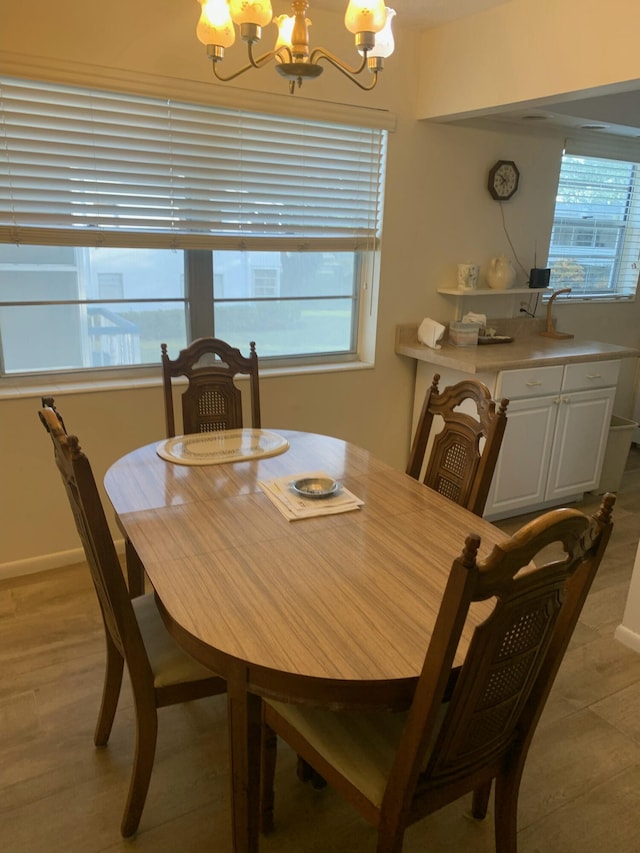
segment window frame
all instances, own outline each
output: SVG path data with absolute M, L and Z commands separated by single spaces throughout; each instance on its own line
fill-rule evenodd
M 138 306 L 142 304 L 183 306 L 186 340 L 186 344 L 199 337 L 216 336 L 216 304 L 241 301 L 236 297 L 215 299 L 215 279 L 214 250 L 181 250 L 184 258 L 184 289 L 181 296 L 127 297 L 92 298 L 80 295 L 73 299 L 61 299 L 0 302 L 0 307 L 33 308 L 63 306 L 77 307 L 80 312 L 91 312 L 99 307 L 106 313 L 120 305 Z M 279 356 L 259 355 L 262 367 L 302 369 L 306 366 L 335 365 L 368 360 L 365 350 L 372 330 L 362 303 L 361 295 L 368 293 L 368 282 L 373 280 L 372 259 L 366 253 L 354 253 L 354 283 L 352 294 L 318 295 L 283 297 L 260 297 L 248 296 L 243 300 L 250 304 L 288 301 L 295 302 L 349 299 L 352 303 L 350 336 L 351 346 L 348 350 L 331 350 Z M 49 370 L 5 370 L 2 362 L 4 353 L 0 346 L 0 382 L 19 377 L 35 381 L 40 377 L 85 376 L 89 379 L 97 372 L 101 375 L 109 371 L 153 369 L 155 361 L 116 365 L 100 364 L 84 367 L 53 368 Z M 247 334 L 247 340 L 237 344 L 241 350 L 248 348 L 249 339 L 259 335 Z M 125 324 L 129 321 L 123 317 L 121 321 Z
M 576 302 L 632 302 L 636 299 L 640 277 L 636 270 L 640 271 L 640 152 L 628 139 L 579 138 L 567 139 L 563 153 L 549 246 L 548 265 L 551 269 L 550 284 L 551 288 L 571 288 L 571 292 L 562 294 L 561 299 Z M 570 202 L 559 200 L 563 194 L 567 198 L 584 188 L 584 192 L 592 194 L 593 202 L 575 206 L 575 214 L 571 217 Z M 598 276 L 598 268 L 607 278 L 607 284 L 599 289 L 589 289 L 589 276 Z M 628 183 L 615 183 L 615 170 L 619 172 L 628 165 Z M 611 207 L 606 199 L 603 206 L 603 192 L 608 186 L 612 186 Z M 613 241 L 606 239 L 607 231 L 615 236 Z M 596 161 L 603 161 L 603 171 L 599 170 Z M 578 243 L 581 232 L 584 239 L 582 246 Z M 558 268 L 564 263 L 564 271 Z

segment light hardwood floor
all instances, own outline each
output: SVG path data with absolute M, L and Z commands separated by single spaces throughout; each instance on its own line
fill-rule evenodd
M 109 747 L 98 751 L 91 744 L 102 682 L 104 643 L 96 599 L 85 566 L 79 565 L 0 583 L 0 853 L 221 853 L 230 849 L 225 697 L 161 710 L 158 750 L 147 802 L 137 838 L 125 842 L 118 833 L 130 769 L 133 745 L 133 711 L 128 684 L 124 688 Z M 612 635 L 622 616 L 640 530 L 640 450 L 633 448 L 618 496 L 613 537 L 549 701 L 530 753 L 521 791 L 519 818 L 519 853 L 640 853 L 640 656 L 618 643 Z M 296 781 L 294 755 L 281 745 L 276 783 L 276 831 L 260 841 L 263 853 L 364 853 L 375 850 L 375 832 L 329 789 L 319 792 Z M 469 798 L 463 799 L 408 830 L 404 853 L 489 853 L 494 850 L 491 817 L 480 823 L 469 817 Z M 526 516 L 499 523 L 507 531 L 519 528 Z M 592 512 L 600 500 L 588 495 L 580 507 Z

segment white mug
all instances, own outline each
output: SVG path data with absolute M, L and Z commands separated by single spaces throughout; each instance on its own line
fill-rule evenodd
M 465 290 L 475 289 L 477 288 L 480 269 L 479 265 L 466 263 L 466 264 L 457 264 L 457 272 L 458 288 Z

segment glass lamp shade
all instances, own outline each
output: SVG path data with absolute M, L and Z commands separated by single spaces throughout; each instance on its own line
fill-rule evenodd
M 368 52 L 368 57 L 386 58 L 392 55 L 395 47 L 394 38 L 392 30 L 392 21 L 396 14 L 394 9 L 387 7 L 386 10 L 387 15 L 386 22 L 382 30 L 376 34 L 374 48 Z
M 295 21 L 295 17 L 282 14 L 273 19 L 278 27 L 278 35 L 275 46 L 275 51 L 285 46 L 291 48 L 292 44 L 292 32 Z
M 383 29 L 387 15 L 386 8 L 383 0 L 350 0 L 345 15 L 345 25 L 348 31 L 354 34 L 365 32 L 369 32 L 378 33 Z
M 270 0 L 229 0 L 229 9 L 231 18 L 235 24 L 252 24 L 263 27 L 271 22 L 273 13 Z
M 197 25 L 196 34 L 200 42 L 205 45 L 215 45 L 225 48 L 232 46 L 235 40 L 235 31 L 226 0 L 200 0 L 202 6 L 200 18 Z

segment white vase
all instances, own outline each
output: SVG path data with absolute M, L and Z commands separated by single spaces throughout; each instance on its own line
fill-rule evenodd
M 487 283 L 491 289 L 504 290 L 511 288 L 514 284 L 516 275 L 515 270 L 511 262 L 506 256 L 502 255 L 491 260 L 487 272 Z

